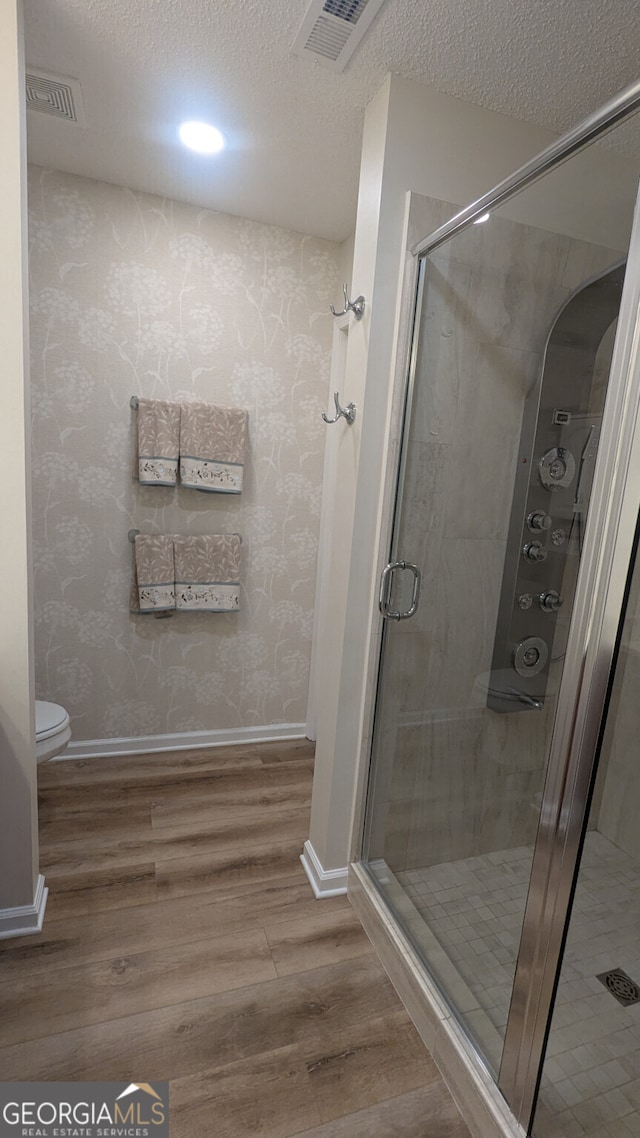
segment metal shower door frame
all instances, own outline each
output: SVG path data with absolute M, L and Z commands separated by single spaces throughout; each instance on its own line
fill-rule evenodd
M 582 555 L 550 749 L 537 838 L 498 1085 L 518 1121 L 526 1130 L 530 1127 L 538 1089 L 585 825 L 589 793 L 601 730 L 640 507 L 640 211 L 637 199 L 600 442 L 594 475 L 589 518 Z M 423 241 L 411 250 L 420 261 L 487 211 L 502 204 L 640 109 L 640 84 L 639 80 Z M 424 280 L 424 263 L 420 265 L 418 290 Z

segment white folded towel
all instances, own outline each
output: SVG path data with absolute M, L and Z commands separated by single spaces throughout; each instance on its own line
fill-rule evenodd
M 240 493 L 242 489 L 244 460 L 247 434 L 247 412 L 238 408 L 220 407 L 201 402 L 186 402 L 181 405 L 180 428 L 180 479 L 185 486 L 205 491 L 227 493 Z

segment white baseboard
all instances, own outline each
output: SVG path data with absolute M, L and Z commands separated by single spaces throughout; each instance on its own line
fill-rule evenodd
M 348 866 L 330 870 L 324 870 L 310 841 L 306 840 L 304 844 L 304 848 L 300 859 L 313 891 L 316 899 L 320 899 L 347 893 Z
M 19 936 L 39 933 L 42 928 L 49 889 L 45 888 L 45 880 L 43 875 L 39 875 L 36 885 L 34 900 L 31 905 L 0 909 L 0 940 Z
M 209 748 L 223 746 L 248 744 L 305 738 L 305 725 L 301 723 L 289 724 L 285 723 L 262 726 L 129 737 L 117 737 L 71 742 L 65 751 L 50 761 L 54 762 L 77 759 L 132 755 L 159 752 Z

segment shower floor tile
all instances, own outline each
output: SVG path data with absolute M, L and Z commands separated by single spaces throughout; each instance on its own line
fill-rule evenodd
M 640 1004 L 622 1006 L 597 978 L 598 974 L 619 967 L 640 984 L 640 865 L 595 830 L 587 835 L 550 1038 L 534 1134 L 536 1138 L 640 1138 Z M 533 853 L 532 847 L 521 847 L 395 875 L 500 1035 L 504 1034 Z

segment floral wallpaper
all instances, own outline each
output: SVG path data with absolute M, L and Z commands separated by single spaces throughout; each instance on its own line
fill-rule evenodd
M 326 407 L 332 325 L 328 304 L 336 295 L 338 246 L 315 238 L 65 174 L 30 169 L 30 249 L 33 422 L 33 504 L 37 695 L 68 708 L 75 740 L 304 722 L 306 708 L 325 429 L 320 412 Z M 128 405 L 131 395 L 180 401 L 201 400 L 248 411 L 248 442 L 243 489 L 240 495 L 206 494 L 182 487 L 142 486 L 135 479 L 135 411 Z M 242 534 L 240 612 L 227 614 L 181 613 L 166 619 L 129 613 L 132 549 L 127 534 L 133 528 L 145 533 Z

